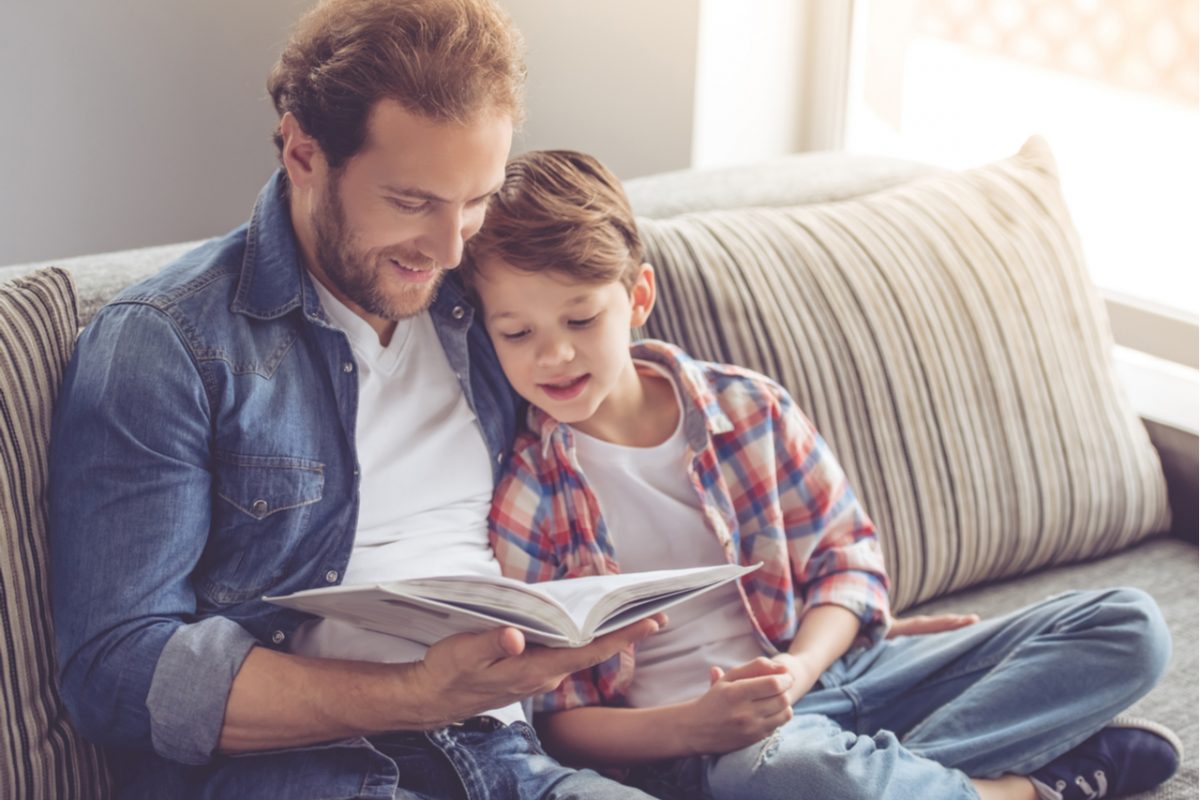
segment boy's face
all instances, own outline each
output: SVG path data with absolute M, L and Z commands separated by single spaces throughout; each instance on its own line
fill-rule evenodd
M 571 424 L 587 433 L 599 434 L 610 427 L 621 428 L 623 412 L 636 411 L 641 386 L 629 352 L 630 329 L 644 323 L 654 303 L 653 273 L 649 265 L 641 265 L 636 283 L 630 290 L 617 282 L 586 284 L 554 270 L 532 273 L 514 268 L 498 258 L 486 258 L 478 266 L 475 287 L 482 301 L 485 323 L 507 377 L 519 394 L 559 421 Z

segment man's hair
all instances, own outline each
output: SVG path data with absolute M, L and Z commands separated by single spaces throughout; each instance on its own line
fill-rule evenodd
M 365 145 L 369 114 L 379 100 L 392 99 L 411 112 L 439 122 L 467 123 L 481 112 L 496 111 L 511 115 L 515 126 L 522 119 L 525 70 L 521 37 L 509 18 L 492 0 L 325 0 L 301 18 L 266 83 L 280 118 L 290 111 L 304 132 L 316 140 L 332 169 L 339 168 Z M 277 126 L 273 137 L 281 155 L 283 139 Z
M 530 151 L 508 162 L 504 185 L 489 205 L 481 231 L 466 243 L 467 255 L 461 269 L 464 281 L 471 286 L 480 262 L 496 257 L 512 267 L 530 272 L 557 271 L 585 283 L 604 283 L 618 281 L 630 289 L 635 282 L 644 255 L 631 206 L 618 178 L 592 156 L 569 150 Z

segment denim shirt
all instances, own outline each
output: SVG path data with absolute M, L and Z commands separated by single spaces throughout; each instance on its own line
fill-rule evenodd
M 63 380 L 54 418 L 50 467 L 51 582 L 63 700 L 73 721 L 86 736 L 107 746 L 200 765 L 214 757 L 231 682 L 252 645 L 288 650 L 291 633 L 310 616 L 266 603 L 260 597 L 337 584 L 348 563 L 357 526 L 359 475 L 355 446 L 358 376 L 348 339 L 325 316 L 297 248 L 281 172 L 262 189 L 249 224 L 198 248 L 150 279 L 128 289 L 102 310 L 81 335 Z M 482 428 L 498 477 L 512 443 L 517 402 L 501 371 L 487 336 L 451 273 L 430 308 L 440 341 Z

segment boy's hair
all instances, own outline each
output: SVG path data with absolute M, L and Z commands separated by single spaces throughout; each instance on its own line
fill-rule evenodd
M 488 258 L 497 258 L 516 268 L 531 272 L 556 270 L 584 283 L 620 282 L 627 288 L 634 286 L 644 254 L 631 207 L 618 178 L 592 156 L 569 150 L 530 151 L 509 161 L 502 189 L 491 200 L 481 231 L 466 243 L 467 255 L 460 270 L 466 285 L 471 286 L 479 263 Z
M 521 37 L 508 16 L 491 0 L 325 0 L 301 18 L 266 83 L 280 118 L 291 111 L 304 132 L 316 140 L 331 167 L 337 170 L 364 146 L 369 115 L 378 100 L 393 99 L 412 112 L 436 121 L 466 123 L 479 113 L 493 110 L 511 115 L 515 126 L 522 119 L 525 70 Z M 283 139 L 277 126 L 273 137 L 281 155 Z

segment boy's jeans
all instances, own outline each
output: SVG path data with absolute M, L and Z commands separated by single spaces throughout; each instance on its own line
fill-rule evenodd
M 833 665 L 811 692 L 794 706 L 796 717 L 762 742 L 722 756 L 686 759 L 635 772 L 635 783 L 662 796 L 709 797 L 721 800 L 800 798 L 851 800 L 909 800 L 979 798 L 967 778 L 1029 773 L 1088 738 L 1152 688 L 1165 670 L 1170 650 L 1169 634 L 1156 603 L 1139 589 L 1064 593 L 1004 617 L 949 632 L 883 641 L 869 650 L 853 652 Z

